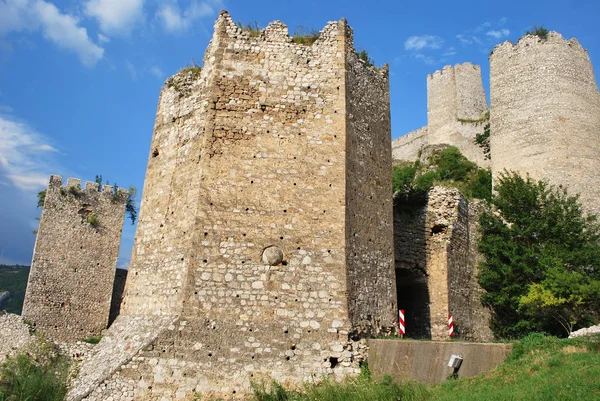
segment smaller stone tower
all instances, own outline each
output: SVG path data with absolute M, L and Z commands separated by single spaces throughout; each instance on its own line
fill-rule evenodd
M 393 159 L 398 160 L 416 160 L 422 147 L 428 145 L 446 144 L 457 147 L 467 158 L 483 167 L 488 167 L 491 163 L 482 148 L 475 143 L 476 135 L 484 132 L 486 126 L 489 122 L 489 114 L 486 96 L 483 86 L 480 66 L 468 63 L 458 64 L 453 67 L 449 65 L 427 76 L 428 104 L 428 125 L 416 131 L 407 134 L 393 141 L 392 145 Z
M 582 203 L 586 211 L 598 213 L 599 209 L 597 200 L 600 186 L 600 96 L 589 56 L 576 39 L 565 40 L 560 34 L 551 31 L 545 39 L 530 35 L 524 37 L 515 45 L 508 41 L 496 46 L 490 59 L 491 122 L 492 130 L 490 144 L 493 157 L 492 170 L 495 178 L 505 169 L 529 174 L 536 179 L 545 179 L 556 185 L 566 185 L 571 194 L 580 193 Z
M 127 192 L 123 188 L 114 193 L 112 186 L 105 185 L 100 192 L 96 182 L 87 182 L 84 190 L 80 189 L 80 180 L 69 178 L 66 186 L 62 186 L 62 176 L 52 175 L 47 190 L 37 235 L 22 316 L 33 323 L 36 327 L 56 340 L 69 341 L 98 335 L 107 327 L 116 265 L 127 196 Z

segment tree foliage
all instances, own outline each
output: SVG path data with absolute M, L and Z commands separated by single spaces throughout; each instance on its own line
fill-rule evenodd
M 479 249 L 486 259 L 480 266 L 479 282 L 486 291 L 481 300 L 493 310 L 492 328 L 496 336 L 504 338 L 520 337 L 534 331 L 541 331 L 556 335 L 568 334 L 577 325 L 597 321 L 600 302 L 600 230 L 595 215 L 586 216 L 583 212 L 577 196 L 570 196 L 565 189 L 554 187 L 543 181 L 535 181 L 528 177 L 524 178 L 515 173 L 506 172 L 499 177 L 491 203 L 491 208 L 480 216 L 481 234 Z
M 444 149 L 433 152 L 426 163 L 416 162 L 397 165 L 393 169 L 393 189 L 399 201 L 408 204 L 419 204 L 425 201 L 427 191 L 435 184 L 456 187 L 468 198 L 489 199 L 491 195 L 491 171 L 484 169 L 478 168 L 476 164 L 470 161 L 455 147 L 450 146 Z

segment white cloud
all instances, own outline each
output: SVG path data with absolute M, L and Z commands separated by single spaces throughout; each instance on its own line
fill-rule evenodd
M 415 58 L 422 61 L 426 64 L 431 65 L 431 64 L 435 64 L 436 61 L 431 57 L 419 53 L 414 55 Z
M 173 2 L 163 5 L 157 12 L 157 17 L 162 23 L 165 30 L 174 33 L 182 32 L 188 30 L 196 20 L 215 14 L 218 10 L 218 7 L 222 6 L 222 0 L 214 0 L 202 1 L 192 0 L 188 8 L 182 11 L 181 11 L 177 2 Z
M 486 33 L 486 35 L 490 36 L 496 39 L 500 39 L 504 37 L 506 37 L 510 34 L 510 30 L 506 29 L 502 29 L 498 30 L 491 30 Z
M 158 78 L 163 78 L 164 76 L 164 74 L 162 70 L 157 66 L 154 66 L 150 68 L 150 72 L 155 76 Z
M 463 45 L 480 44 L 482 43 L 481 39 L 476 36 L 467 34 L 460 34 L 455 36 L 457 37 L 457 38 Z
M 29 31 L 36 31 L 41 30 L 44 37 L 59 47 L 77 54 L 83 64 L 87 66 L 93 66 L 103 57 L 104 49 L 95 44 L 89 37 L 85 28 L 79 25 L 79 20 L 75 16 L 62 13 L 54 4 L 41 0 L 0 0 L 0 37 L 12 32 Z
M 143 20 L 144 14 L 143 10 L 144 0 L 90 0 L 85 3 L 84 9 L 87 15 L 97 19 L 103 32 L 109 34 L 128 34 L 138 21 Z
M 37 1 L 34 6 L 34 10 L 42 24 L 42 29 L 44 37 L 52 41 L 58 46 L 77 53 L 82 63 L 87 66 L 93 66 L 103 57 L 104 49 L 92 42 L 88 36 L 85 28 L 78 26 L 78 20 L 73 16 L 66 14 L 61 14 L 54 4 L 43 1 Z
M 97 34 L 98 42 L 103 43 L 109 43 L 110 41 L 110 39 L 109 38 L 105 36 L 100 33 Z
M 497 24 L 502 25 L 506 24 L 507 20 L 508 19 L 504 17 L 502 18 L 497 22 L 499 23 Z
M 443 55 L 444 56 L 452 56 L 457 54 L 455 47 L 451 46 L 453 47 L 449 47 Z
M 131 62 L 127 61 L 125 62 L 125 66 L 130 75 L 132 79 L 133 80 L 137 80 L 138 76 L 136 67 L 131 63 Z
M 407 39 L 404 44 L 405 50 L 413 50 L 418 51 L 424 49 L 437 49 L 441 48 L 444 42 L 443 39 L 437 36 L 429 35 L 422 35 L 418 36 L 412 36 Z
M 10 116 L 0 115 L 0 179 L 22 190 L 29 191 L 36 191 L 45 187 L 48 183 L 52 163 L 50 159 L 52 154 L 58 153 L 55 147 L 49 144 L 47 139 L 26 124 L 18 121 Z

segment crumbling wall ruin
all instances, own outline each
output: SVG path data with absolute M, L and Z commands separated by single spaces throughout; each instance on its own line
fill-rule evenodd
M 481 206 L 476 202 L 468 202 L 456 188 L 435 187 L 427 195 L 426 205 L 413 205 L 396 202 L 394 208 L 394 243 L 396 262 L 396 274 L 398 285 L 398 308 L 405 310 L 406 336 L 413 338 L 427 338 L 439 340 L 448 338 L 447 317 L 453 315 L 456 335 L 464 339 L 481 341 L 492 340 L 492 335 L 489 326 L 489 311 L 480 304 L 480 290 L 477 284 L 477 271 L 480 256 L 477 251 L 478 225 L 478 211 Z
M 78 179 L 69 178 L 66 185 L 62 187 L 62 176 L 52 175 L 47 188 L 38 230 L 26 292 L 22 316 L 36 328 L 55 340 L 70 341 L 99 335 L 101 331 L 107 327 L 120 240 L 125 211 L 127 192 L 121 188 L 114 194 L 112 186 L 105 185 L 100 193 L 97 182 L 88 182 L 82 190 Z
M 82 375 L 68 399 L 105 399 L 110 396 L 140 399 L 182 398 L 194 392 L 230 398 L 244 397 L 252 381 L 277 380 L 289 386 L 330 374 L 341 376 L 357 373 L 365 349 L 359 339 L 368 335 L 390 333 L 395 329 L 396 311 L 393 264 L 392 227 L 389 91 L 387 70 L 377 71 L 358 60 L 352 41 L 352 32 L 345 20 L 328 24 L 312 47 L 293 43 L 284 24 L 274 21 L 256 38 L 238 28 L 224 11 L 215 24 L 215 34 L 207 50 L 202 70 L 181 73 L 168 80 L 160 98 L 133 255 L 121 314 L 99 346 L 98 356 L 82 367 Z M 137 338 L 134 345 L 124 338 Z

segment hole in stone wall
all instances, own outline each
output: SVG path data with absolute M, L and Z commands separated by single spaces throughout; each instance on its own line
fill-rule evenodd
M 329 361 L 331 365 L 330 367 L 332 368 L 332 369 L 336 367 L 338 363 L 338 358 L 332 357 L 331 358 L 330 356 Z
M 157 157 L 159 154 L 159 153 L 158 149 L 154 149 L 152 155 L 153 158 Z
M 440 234 L 445 233 L 447 229 L 447 226 L 442 224 L 437 224 L 433 226 L 431 230 L 431 235 Z
M 283 213 L 287 213 L 287 210 L 283 210 Z

